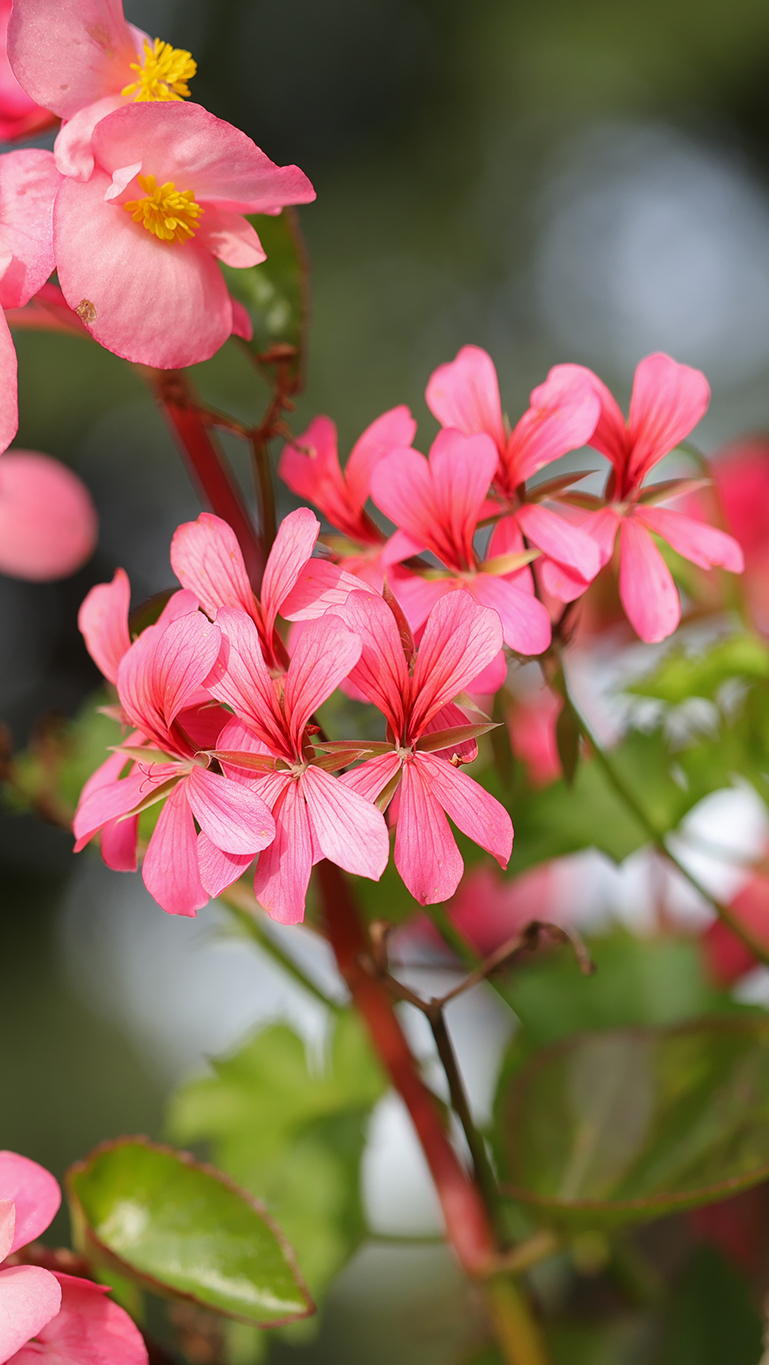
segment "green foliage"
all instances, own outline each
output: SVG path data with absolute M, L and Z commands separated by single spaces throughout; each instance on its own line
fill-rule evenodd
M 667 653 L 659 666 L 653 673 L 630 687 L 628 691 L 641 696 L 653 697 L 672 704 L 678 704 L 693 696 L 713 699 L 724 683 L 732 678 L 742 678 L 750 680 L 769 678 L 769 647 L 755 635 L 737 634 L 717 643 L 704 653 L 693 654 L 676 648 Z
M 287 1025 L 276 1026 L 257 1034 L 235 1055 L 213 1063 L 214 1076 L 183 1086 L 171 1100 L 169 1127 L 176 1141 L 209 1141 L 218 1165 L 268 1204 L 296 1249 L 303 1271 L 314 1294 L 321 1290 L 351 1255 L 366 1232 L 360 1198 L 360 1168 L 367 1118 L 386 1085 L 356 1016 L 345 1011 L 336 1017 L 324 1067 L 319 1071 L 310 1066 L 303 1041 Z
M 92 1261 L 161 1295 L 187 1300 L 218 1313 L 260 1326 L 273 1326 L 307 1316 L 313 1307 L 286 1243 L 258 1205 L 221 1174 L 174 1150 L 135 1137 L 106 1144 L 69 1170 L 66 1184 L 77 1244 Z
M 710 1203 L 767 1178 L 769 1174 L 769 1025 L 765 1018 L 737 1019 L 719 1018 L 668 1029 L 617 1029 L 568 1037 L 533 1054 L 509 1084 L 499 1106 L 497 1145 L 503 1189 L 533 1208 L 544 1222 L 567 1227 L 609 1226 L 652 1219 L 678 1209 Z
M 72 720 L 63 721 L 59 718 L 42 725 L 26 751 L 14 757 L 4 791 L 8 803 L 15 809 L 35 809 L 66 824 L 74 812 L 83 785 L 108 756 L 110 746 L 122 742 L 121 724 L 100 710 L 114 700 L 101 691 L 87 700 Z
M 296 382 L 302 370 L 306 340 L 305 334 L 308 306 L 308 284 L 304 248 L 295 211 L 285 208 L 280 215 L 250 215 L 249 219 L 259 236 L 268 259 L 255 267 L 237 269 L 222 265 L 229 290 L 247 308 L 254 327 L 253 340 L 245 344 L 265 368 L 272 370 L 276 361 L 266 359 L 269 352 L 276 347 L 289 348 L 285 355 L 291 377 Z
M 710 1247 L 702 1247 L 696 1253 L 675 1288 L 663 1318 L 664 1344 L 660 1365 L 752 1365 L 761 1360 L 762 1323 L 745 1284 L 735 1269 Z

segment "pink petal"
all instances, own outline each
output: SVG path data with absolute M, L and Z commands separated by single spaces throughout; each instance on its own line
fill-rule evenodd
M 0 1270 L 0 1361 L 7 1362 L 59 1312 L 62 1295 L 60 1286 L 55 1276 L 40 1267 L 23 1265 Z
M 0 1199 L 13 1201 L 15 1208 L 15 1229 L 11 1250 L 15 1251 L 39 1237 L 47 1228 L 61 1205 L 61 1192 L 57 1181 L 45 1168 L 30 1159 L 10 1151 L 0 1151 Z
M 130 603 L 130 582 L 123 568 L 117 568 L 111 583 L 97 585 L 88 592 L 80 608 L 78 616 L 78 625 L 90 654 L 105 677 L 112 683 L 116 683 L 119 664 L 131 644 L 128 626 L 128 619 Z
M 531 406 L 515 426 L 501 462 L 505 472 L 505 486 L 511 490 L 529 478 L 542 467 L 573 449 L 578 449 L 590 441 L 600 415 L 600 401 L 587 371 L 578 366 L 555 366 L 549 373 L 545 382 L 533 390 L 530 396 Z
M 387 865 L 390 849 L 389 837 L 384 817 L 375 805 L 328 773 L 310 765 L 300 780 L 314 839 L 324 856 L 348 872 L 378 881 Z
M 341 775 L 338 780 L 346 787 L 362 796 L 365 800 L 371 802 L 375 801 L 402 765 L 402 759 L 394 752 L 380 755 L 365 761 L 357 767 Z
M 611 560 L 617 533 L 622 521 L 621 513 L 617 512 L 613 507 L 607 506 L 594 513 L 588 514 L 580 523 L 581 529 L 594 539 L 598 547 L 602 567 Z
M 205 211 L 196 234 L 196 240 L 199 246 L 204 247 L 225 264 L 235 268 L 249 268 L 266 260 L 266 254 L 255 230 L 245 217 L 234 212 L 209 206 Z
M 106 95 L 116 93 L 133 78 L 129 64 L 137 59 L 137 45 L 131 29 L 123 17 L 121 5 L 111 0 L 58 0 L 52 5 L 49 0 L 15 0 L 8 32 L 8 52 L 14 74 L 31 99 L 64 118 L 69 118 L 84 106 Z
M 278 167 L 245 134 L 193 102 L 129 103 L 102 120 L 94 131 L 93 144 L 97 163 L 110 174 L 119 168 L 141 162 L 144 175 L 154 175 L 159 185 L 171 181 L 180 189 L 193 190 L 198 201 L 238 213 L 268 213 L 280 211 L 285 205 L 312 202 L 316 193 L 304 173 L 296 166 Z
M 288 718 L 291 737 L 298 750 L 305 727 L 318 706 L 326 700 L 357 663 L 361 653 L 361 641 L 335 616 L 328 616 L 308 623 L 303 630 L 294 650 L 285 683 L 285 711 Z
M 451 554 L 451 548 L 446 545 L 441 533 L 442 528 L 437 525 L 433 480 L 427 459 L 418 452 L 410 448 L 393 451 L 373 469 L 371 484 L 371 495 L 377 506 L 421 548 L 432 548 L 436 554 Z
M 479 605 L 466 591 L 452 592 L 438 601 L 431 612 L 420 644 L 412 681 L 413 708 L 410 726 L 412 737 L 416 737 L 432 717 L 467 686 L 495 657 L 502 646 L 502 627 L 497 613 Z
M 218 350 L 232 332 L 232 311 L 227 287 L 214 257 L 193 239 L 183 243 L 164 243 L 138 223 L 117 203 L 104 200 L 110 179 L 98 168 L 86 184 L 65 178 L 54 209 L 54 244 L 60 285 L 69 306 L 81 316 L 91 335 L 103 346 L 126 359 L 159 368 L 179 368 L 206 360 Z M 128 106 L 137 110 L 161 110 L 167 106 L 147 104 Z M 104 120 L 99 128 L 125 111 L 121 110 Z
M 344 530 L 351 516 L 347 492 L 339 463 L 336 424 L 327 416 L 317 416 L 306 431 L 285 446 L 279 460 L 278 473 L 290 489 L 298 496 L 314 503 L 335 527 Z
M 54 155 L 56 167 L 62 175 L 83 182 L 91 178 L 95 165 L 92 141 L 95 127 L 106 116 L 124 105 L 125 99 L 119 93 L 105 96 L 81 109 L 62 125 L 54 144 Z
M 441 431 L 431 447 L 429 460 L 433 483 L 436 513 L 441 526 L 448 534 L 451 545 L 459 551 L 468 567 L 473 563 L 473 537 L 497 467 L 498 458 L 496 448 L 491 438 L 485 433 L 469 436 L 450 430 Z
M 230 300 L 232 311 L 232 335 L 250 342 L 253 338 L 253 323 L 248 311 L 240 301 L 230 295 Z
M 542 558 L 536 562 L 536 571 L 540 582 L 546 593 L 563 603 L 574 601 L 584 593 L 589 586 L 589 582 L 575 571 L 567 569 L 560 563 L 552 559 Z
M 275 825 L 271 814 L 264 802 L 252 789 L 229 778 L 194 766 L 186 783 L 187 798 L 193 813 L 203 832 L 225 853 L 253 856 L 275 838 Z
M 353 447 L 347 462 L 344 474 L 350 505 L 356 512 L 361 512 L 371 491 L 371 482 L 374 469 L 393 449 L 410 447 L 416 433 L 417 426 L 408 407 L 400 405 L 383 414 L 367 427 Z
M 423 736 L 475 722 L 475 717 L 467 714 L 455 703 L 447 703 L 431 720 L 422 731 Z M 464 763 L 474 762 L 478 755 L 478 746 L 475 738 L 458 743 L 454 742 L 448 746 L 448 752 L 443 749 L 439 751 L 445 759 L 455 755 Z M 479 677 L 483 680 L 485 674 L 494 671 L 494 686 L 486 688 L 477 686 L 478 680 L 473 680 L 473 689 L 480 694 L 485 690 L 496 692 L 504 680 L 506 673 L 506 661 L 503 652 L 500 652 L 502 665 L 501 676 L 497 666 L 500 655 Z
M 12 141 L 41 132 L 56 122 L 54 117 L 35 103 L 21 87 L 12 72 L 7 53 L 7 32 L 11 9 L 11 0 L 2 0 L 0 7 L 0 138 L 4 141 Z
M 434 606 L 444 595 L 455 590 L 457 586 L 456 580 L 451 577 L 427 579 L 406 569 L 400 570 L 398 566 L 391 566 L 387 575 L 389 585 L 403 610 L 412 631 L 418 631 L 425 622 Z
M 507 865 L 512 851 L 513 829 L 510 817 L 504 807 L 481 786 L 446 760 L 430 753 L 417 753 L 414 764 L 419 765 L 425 782 L 451 819 L 464 834 L 493 855 L 504 869 Z
M 168 913 L 192 917 L 206 904 L 209 898 L 200 878 L 197 857 L 197 837 L 191 809 L 187 799 L 186 783 L 179 783 L 165 802 L 144 858 L 142 876 L 146 888 L 159 905 Z
M 269 915 L 278 922 L 293 924 L 303 921 L 307 889 L 313 861 L 313 844 L 305 801 L 297 782 L 289 780 L 283 783 L 283 789 L 273 810 L 276 826 L 276 838 L 259 857 L 254 880 L 254 893 L 257 900 Z
M 660 642 L 676 629 L 680 619 L 680 600 L 672 576 L 659 550 L 646 529 L 634 518 L 623 519 L 620 535 L 619 591 L 623 606 L 631 624 L 641 639 L 647 642 Z
M 272 752 L 291 758 L 293 754 L 288 738 L 284 716 L 278 705 L 274 686 L 265 664 L 256 628 L 250 617 L 235 608 L 223 607 L 217 615 L 217 623 L 226 642 L 212 674 L 207 680 L 207 686 L 212 695 L 233 709 L 239 718 L 247 723 Z
M 600 567 L 600 555 L 596 543 L 583 529 L 559 516 L 549 509 L 538 504 L 526 503 L 517 511 L 517 519 L 525 536 L 549 557 L 574 570 L 588 583 L 596 576 Z
M 408 535 L 403 530 L 396 530 L 387 540 L 381 549 L 379 557 L 381 565 L 387 568 L 392 565 L 396 565 L 409 558 L 420 553 L 425 548 L 423 539 L 416 539 Z
M 220 650 L 221 635 L 218 627 L 198 611 L 174 619 L 167 627 L 151 635 L 146 631 L 136 640 L 120 664 L 118 675 L 118 692 L 125 711 L 134 724 L 154 727 L 156 733 L 167 731 L 180 711 L 195 700 L 198 691 L 214 666 Z
M 18 427 L 17 361 L 15 348 L 5 315 L 0 309 L 0 452 L 4 452 L 16 434 Z M 1 545 L 4 541 L 4 535 L 0 540 Z M 27 521 L 31 520 L 28 512 Z M 17 552 L 21 553 L 22 545 Z
M 0 158 L 0 242 L 13 256 L 0 281 L 0 307 L 11 308 L 23 306 L 45 283 L 54 269 L 53 234 L 53 204 L 62 180 L 51 153 L 41 149 L 27 149 L 7 153 Z
M 441 805 L 431 791 L 427 771 L 420 762 L 412 761 L 405 764 L 400 789 L 400 806 L 396 831 L 394 858 L 396 866 L 408 890 L 421 905 L 445 901 L 455 892 L 465 867 Z
M 139 819 L 138 815 L 130 818 L 108 822 L 101 830 L 100 841 L 100 851 L 104 863 L 113 870 L 124 872 L 135 872 L 138 864 L 137 852 L 138 830 Z
M 501 518 L 493 528 L 490 537 L 486 556 L 487 560 L 505 554 L 521 554 L 526 548 L 516 515 L 509 515 Z M 530 566 L 526 566 L 516 572 L 506 576 L 508 581 L 513 582 L 518 589 L 534 595 L 534 584 Z
M 670 509 L 638 506 L 634 516 L 651 530 L 658 533 L 677 552 L 703 569 L 720 566 L 734 573 L 741 573 L 744 569 L 744 555 L 739 543 L 731 536 L 715 527 Z
M 615 399 L 607 387 L 593 371 L 580 365 L 567 364 L 556 366 L 550 373 L 549 379 L 556 377 L 563 383 L 586 384 L 592 388 L 600 403 L 600 413 L 597 424 L 589 440 L 590 445 L 608 458 L 617 470 L 623 470 L 629 449 L 629 436 L 624 417 Z
M 628 475 L 633 484 L 638 484 L 652 467 L 690 433 L 704 415 L 710 401 L 710 387 L 702 371 L 677 363 L 665 353 L 654 353 L 640 362 L 636 370 L 630 407 L 629 435 L 632 446 Z
M 123 770 L 130 763 L 126 755 L 118 752 L 113 752 L 91 775 L 86 781 L 80 793 L 80 804 L 96 791 L 117 781 Z M 126 737 L 127 742 L 145 744 L 145 737 L 137 731 L 133 731 L 130 735 Z
M 373 590 L 355 592 L 349 596 L 345 605 L 335 612 L 361 642 L 361 656 L 350 674 L 350 681 L 372 702 L 382 711 L 397 736 L 402 734 L 405 719 L 404 706 L 409 690 L 409 677 L 402 643 L 394 615 L 382 597 Z
M 252 863 L 255 855 L 251 853 L 246 855 L 226 853 L 215 845 L 204 831 L 198 833 L 197 846 L 197 854 L 200 877 L 204 887 L 211 897 L 216 897 L 242 875 Z
M 167 626 L 181 617 L 191 615 L 198 611 L 199 604 L 195 594 L 188 590 L 183 589 L 172 592 L 161 612 L 155 624 L 157 634 Z
M 307 561 L 291 591 L 281 604 L 281 616 L 292 622 L 313 620 L 347 601 L 349 594 L 366 587 L 363 581 L 346 572 L 335 564 L 317 559 Z
M 0 1262 L 4 1261 L 12 1251 L 15 1229 L 15 1206 L 13 1201 L 9 1199 L 0 1199 Z
M 498 577 L 491 574 L 478 573 L 468 585 L 468 591 L 476 601 L 496 612 L 501 622 L 506 645 L 522 654 L 529 655 L 541 654 L 549 646 L 551 638 L 551 625 L 549 616 L 542 602 L 516 583 L 513 578 Z
M 502 648 L 489 665 L 484 668 L 477 676 L 468 683 L 467 691 L 473 697 L 493 696 L 506 681 L 508 661 L 504 651 Z M 429 731 L 433 722 L 430 722 L 425 732 Z M 443 715 L 448 708 L 444 708 L 439 714 Z M 463 746 L 459 747 L 458 752 L 463 752 Z
M 484 432 L 491 436 L 501 454 L 506 444 L 497 376 L 491 357 L 479 347 L 468 345 L 461 349 L 453 362 L 442 365 L 434 371 L 428 383 L 425 396 L 429 409 L 443 426 L 454 428 L 466 435 Z
M 261 592 L 265 635 L 267 640 L 271 639 L 275 621 L 284 601 L 296 584 L 302 570 L 311 556 L 320 530 L 320 523 L 309 508 L 300 508 L 286 516 L 280 526 L 265 567 Z
M 57 1272 L 55 1278 L 61 1289 L 61 1310 L 36 1335 L 36 1339 L 14 1356 L 8 1365 L 39 1365 L 47 1360 L 52 1365 L 148 1365 L 147 1351 L 142 1335 L 127 1313 L 107 1296 L 108 1286 Z
M 213 514 L 203 512 L 196 520 L 180 525 L 173 536 L 170 553 L 171 565 L 175 574 L 184 587 L 192 591 L 205 612 L 213 618 L 220 606 L 238 607 L 255 618 L 254 598 L 237 538 L 228 523 Z
M 106 824 L 130 813 L 150 795 L 153 790 L 178 775 L 178 765 L 160 762 L 156 764 L 141 764 L 124 778 L 110 782 L 88 792 L 85 798 L 81 797 L 73 822 L 73 832 L 76 838 L 75 852 L 79 852 L 96 832 Z
M 96 512 L 87 488 L 74 473 L 52 457 L 34 452 L 13 450 L 0 457 L 0 572 L 33 581 L 49 581 L 69 576 L 90 558 L 95 547 L 98 527 Z

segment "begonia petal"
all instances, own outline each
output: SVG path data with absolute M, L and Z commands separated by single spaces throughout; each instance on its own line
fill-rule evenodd
M 253 226 L 239 213 L 207 206 L 196 233 L 196 240 L 199 246 L 205 247 L 216 257 L 228 266 L 236 268 L 250 268 L 266 260 L 266 253 Z
M 0 155 L 0 235 L 4 247 L 10 248 L 13 258 L 0 279 L 0 306 L 7 308 L 22 307 L 44 285 L 54 269 L 53 230 L 53 204 L 62 180 L 51 152 L 29 148 Z
M 40 1236 L 49 1225 L 59 1208 L 61 1201 L 60 1187 L 54 1176 L 33 1160 L 11 1151 L 0 1151 L 0 1200 L 13 1200 L 15 1207 L 15 1226 L 12 1251 L 17 1250 Z
M 0 308 L 0 452 L 6 451 L 18 429 L 18 399 L 17 360 L 15 348 L 4 312 Z
M 87 181 L 93 173 L 95 162 L 92 142 L 94 129 L 100 121 L 115 110 L 122 107 L 125 101 L 120 94 L 106 96 L 82 108 L 63 124 L 55 140 L 53 153 L 56 166 L 60 173 L 78 181 Z
M 22 1265 L 0 1270 L 0 1362 L 7 1362 L 59 1312 L 62 1295 L 60 1286 L 55 1276 L 41 1267 Z
M 118 93 L 133 77 L 129 65 L 137 60 L 137 32 L 126 23 L 119 0 L 55 0 L 15 0 L 8 31 L 8 52 L 14 74 L 28 95 L 38 103 L 64 118 L 71 118 L 79 109 L 107 95 Z
M 62 1291 L 60 1311 L 36 1335 L 36 1339 L 13 1356 L 9 1365 L 39 1365 L 47 1360 L 52 1365 L 148 1365 L 148 1353 L 141 1333 L 128 1314 L 108 1297 L 109 1286 L 57 1272 L 55 1277 Z

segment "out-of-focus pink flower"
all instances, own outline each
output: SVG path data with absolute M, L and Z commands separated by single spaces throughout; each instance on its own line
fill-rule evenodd
M 109 865 L 125 871 L 135 869 L 139 811 L 157 801 L 166 800 L 144 857 L 142 876 L 151 895 L 168 913 L 191 915 L 239 875 L 257 853 L 273 840 L 276 829 L 270 812 L 251 782 L 238 782 L 210 770 L 208 753 L 226 720 L 226 713 L 213 706 L 202 685 L 216 662 L 221 644 L 220 630 L 201 613 L 191 593 L 177 593 L 156 625 L 148 627 L 123 655 L 117 667 L 117 688 L 123 713 L 136 732 L 85 785 L 73 823 L 77 852 L 101 829 L 107 832 L 109 843 L 102 842 L 102 853 Z M 105 643 L 104 660 L 111 669 L 120 647 L 120 628 L 112 645 Z M 122 614 L 122 583 L 112 584 L 113 601 Z M 103 625 L 98 637 L 104 642 L 109 636 Z
M 383 414 L 368 427 L 354 445 L 343 471 L 339 460 L 336 425 L 326 416 L 318 416 L 303 434 L 285 446 L 280 458 L 278 473 L 291 490 L 316 506 L 345 539 L 332 544 L 340 563 L 350 572 L 381 589 L 384 572 L 380 557 L 386 538 L 366 512 L 365 505 L 370 495 L 373 470 L 394 449 L 412 446 L 417 424 L 404 404 Z
M 489 955 L 535 920 L 552 921 L 558 874 L 554 863 L 545 862 L 514 878 L 504 878 L 495 870 L 489 867 L 473 868 L 463 879 L 455 896 L 445 908 L 453 924 L 478 953 L 484 956 Z
M 67 302 L 102 346 L 132 361 L 162 368 L 188 366 L 211 357 L 233 331 L 233 305 L 216 259 L 239 269 L 253 266 L 266 258 L 256 233 L 244 214 L 280 212 L 284 205 L 310 202 L 316 195 L 307 177 L 296 166 L 278 167 L 243 133 L 193 103 L 128 104 L 99 121 L 88 146 L 95 165 L 88 178 L 66 177 L 57 195 L 54 218 L 54 241 L 59 282 Z
M 61 1308 L 58 1314 L 42 1327 L 30 1341 L 11 1357 L 8 1365 L 70 1365 L 148 1365 L 148 1354 L 142 1335 L 127 1313 L 107 1297 L 110 1287 L 59 1272 L 52 1272 L 61 1289 Z
M 715 484 L 716 498 L 708 488 L 691 494 L 683 505 L 686 510 L 707 521 L 717 518 L 719 513 L 725 518 L 726 526 L 741 546 L 745 557 L 744 589 L 756 624 L 764 634 L 769 634 L 769 438 L 757 435 L 738 440 L 713 457 L 711 468 Z
M 40 106 L 23 90 L 11 69 L 7 51 L 7 36 L 12 0 L 0 0 L 0 141 L 13 141 L 39 134 L 58 123 L 56 116 Z
M 274 841 L 258 861 L 254 885 L 256 898 L 272 918 L 287 924 L 302 921 L 312 864 L 325 857 L 347 871 L 378 881 L 389 859 L 389 840 L 383 816 L 370 801 L 344 785 L 330 770 L 351 762 L 350 753 L 324 755 L 313 750 L 307 728 L 313 714 L 354 667 L 361 654 L 361 640 L 333 615 L 307 623 L 299 637 L 286 675 L 272 680 L 263 658 L 258 632 L 252 618 L 239 608 L 223 607 L 215 618 L 226 643 L 208 686 L 213 695 L 234 710 L 236 717 L 221 734 L 215 752 L 226 772 L 259 774 L 255 787 L 272 811 L 277 831 Z
M 502 411 L 497 377 L 492 358 L 478 346 L 464 346 L 452 362 L 441 366 L 432 374 L 425 393 L 429 408 L 445 428 L 454 428 L 468 436 L 485 432 L 494 442 L 498 456 L 493 482 L 499 501 L 496 511 L 507 508 L 511 514 L 495 528 L 488 553 L 497 557 L 523 547 L 522 535 L 543 554 L 536 568 L 548 593 L 564 603 L 582 594 L 599 569 L 595 551 L 579 528 L 566 522 L 553 511 L 541 505 L 536 488 L 527 492 L 525 501 L 520 500 L 524 483 L 547 464 L 588 442 L 601 412 L 597 396 L 579 367 L 556 367 L 530 395 L 530 406 L 511 432 Z M 529 569 L 520 578 L 531 583 Z
M 0 572 L 32 581 L 47 581 L 68 576 L 89 559 L 95 547 L 98 527 L 96 512 L 87 488 L 72 471 L 55 459 L 35 452 L 13 450 L 0 455 Z
M 722 986 L 730 985 L 758 965 L 758 959 L 744 943 L 723 920 L 718 919 L 706 930 L 702 941 L 708 966 L 715 981 Z M 769 876 L 764 872 L 756 872 L 733 898 L 729 907 L 737 920 L 764 949 L 769 952 Z
M 556 722 L 563 705 L 562 700 L 549 688 L 545 686 L 514 699 L 506 713 L 506 719 L 512 751 L 525 764 L 529 781 L 536 787 L 547 786 L 561 775 L 561 766 L 556 739 Z
M 628 423 L 608 389 L 599 378 L 579 365 L 555 367 L 567 375 L 588 376 L 601 403 L 601 417 L 589 443 L 611 461 L 613 467 L 606 492 L 610 505 L 589 514 L 581 524 L 595 538 L 604 565 L 611 558 L 618 530 L 620 535 L 619 590 L 624 609 L 636 633 L 645 641 L 658 642 L 674 632 L 680 620 L 680 600 L 673 578 L 653 538 L 652 532 L 667 542 L 673 550 L 702 568 L 721 567 L 740 573 L 745 565 L 742 552 L 734 538 L 711 526 L 671 509 L 656 506 L 653 485 L 644 491 L 642 484 L 650 470 L 688 435 L 707 410 L 711 391 L 702 372 L 678 363 L 664 353 L 655 353 L 642 360 L 636 369 Z M 664 501 L 665 491 L 656 496 Z
M 237 539 L 228 524 L 212 514 L 203 513 L 194 521 L 179 526 L 171 544 L 171 564 L 181 584 L 192 592 L 203 609 L 213 620 L 221 607 L 235 607 L 245 611 L 256 625 L 264 658 L 271 672 L 284 672 L 287 662 L 285 647 L 275 625 L 279 613 L 290 621 L 306 621 L 323 615 L 330 607 L 343 602 L 351 591 L 361 588 L 360 581 L 327 561 L 312 558 L 321 525 L 309 508 L 298 508 L 282 521 L 263 574 L 260 602 L 254 598 Z
M 444 901 L 456 891 L 464 865 L 446 817 L 506 867 L 512 849 L 513 831 L 508 812 L 484 789 L 456 767 L 475 753 L 467 754 L 468 740 L 477 729 L 462 723 L 467 718 L 452 702 L 497 655 L 503 638 L 498 613 L 479 605 L 468 593 L 460 591 L 440 599 L 430 612 L 411 673 L 397 621 L 384 599 L 371 591 L 351 594 L 344 607 L 334 609 L 363 642 L 359 661 L 350 673 L 351 682 L 381 710 L 387 719 L 389 750 L 362 763 L 360 767 L 343 775 L 341 783 L 371 800 L 400 789 L 394 861 L 410 893 L 422 904 Z
M 497 451 L 488 434 L 466 436 L 455 430 L 443 429 L 431 447 L 429 460 L 413 449 L 401 449 L 390 454 L 376 466 L 371 480 L 374 500 L 399 529 L 385 550 L 385 559 L 394 562 L 426 549 L 437 556 L 448 572 L 431 571 L 427 577 L 404 573 L 392 577 L 392 585 L 415 631 L 424 623 L 433 605 L 444 593 L 463 589 L 500 615 L 506 644 L 524 654 L 535 655 L 547 648 L 551 637 L 550 619 L 519 565 L 512 567 L 507 557 L 479 562 L 474 547 L 474 534 L 486 508 L 488 491 L 497 465 Z M 512 553 L 515 557 L 524 550 L 522 542 Z M 594 546 L 591 551 L 598 564 Z

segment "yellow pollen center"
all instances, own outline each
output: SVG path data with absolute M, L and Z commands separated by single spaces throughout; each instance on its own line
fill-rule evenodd
M 124 203 L 123 208 L 133 216 L 133 220 L 164 242 L 185 242 L 194 236 L 203 207 L 196 202 L 193 191 L 177 191 L 172 181 L 157 187 L 155 177 L 151 175 L 143 176 L 139 175 L 139 184 L 146 194 L 145 198 Z
M 196 73 L 197 64 L 188 51 L 173 48 L 170 44 L 156 38 L 153 45 L 145 40 L 143 61 L 130 64 L 130 69 L 138 73 L 138 79 L 124 87 L 120 93 L 125 97 L 134 96 L 134 102 L 163 101 L 180 100 L 189 96 L 191 92 L 187 83 Z

